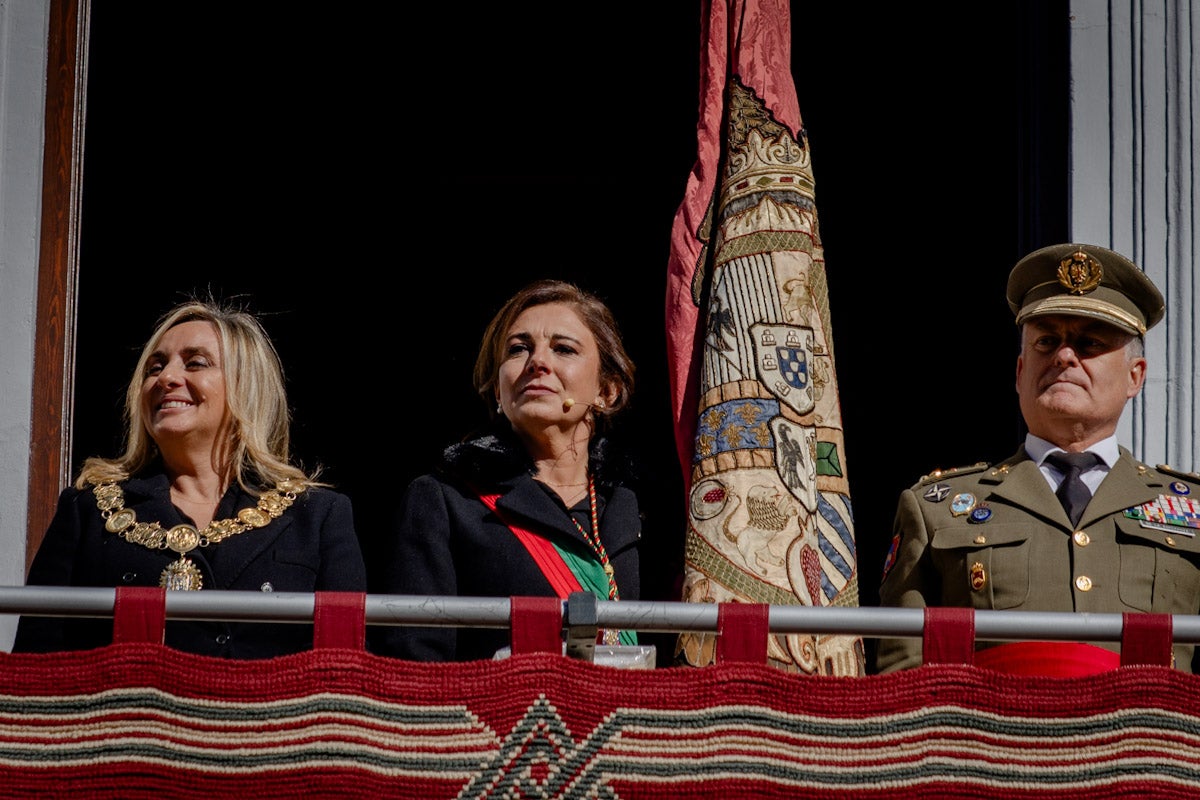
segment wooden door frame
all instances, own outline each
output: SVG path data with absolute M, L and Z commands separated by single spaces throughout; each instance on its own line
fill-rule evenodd
M 26 571 L 52 518 L 58 495 L 70 479 L 78 260 L 82 186 L 90 0 L 51 0 L 49 13 L 39 259 L 38 263 L 27 514 Z

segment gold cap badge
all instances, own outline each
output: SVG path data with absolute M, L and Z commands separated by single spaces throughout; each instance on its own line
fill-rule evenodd
M 1059 283 L 1073 295 L 1082 295 L 1093 290 L 1100 284 L 1103 273 L 1102 265 L 1094 258 L 1082 250 L 1077 250 L 1060 261 L 1057 272 Z

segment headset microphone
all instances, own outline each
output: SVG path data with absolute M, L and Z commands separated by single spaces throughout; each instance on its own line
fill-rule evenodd
M 564 413 L 568 412 L 577 402 L 574 398 L 566 397 L 563 401 L 562 408 Z M 602 399 L 593 404 L 585 404 L 584 408 L 590 408 L 594 410 L 603 410 L 605 407 L 605 403 Z

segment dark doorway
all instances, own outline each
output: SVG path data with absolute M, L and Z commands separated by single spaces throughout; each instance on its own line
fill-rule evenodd
M 122 393 L 142 341 L 164 309 L 193 292 L 240 298 L 265 319 L 285 361 L 295 418 L 294 451 L 352 497 L 367 554 L 378 546 L 395 496 L 449 444 L 485 419 L 470 386 L 470 369 L 482 329 L 502 298 L 534 277 L 562 277 L 597 291 L 614 307 L 639 370 L 638 396 L 620 433 L 637 445 L 652 476 L 646 536 L 650 599 L 670 599 L 682 556 L 684 518 L 667 395 L 663 304 L 670 226 L 695 155 L 700 3 L 669 0 L 618 18 L 611 8 L 541 3 L 400 11 L 325 10 L 320 17 L 280 14 L 277 8 L 98 4 L 92 12 L 81 245 L 73 458 L 118 452 Z M 1002 458 L 1015 449 L 1021 433 L 1012 384 L 1016 337 L 1003 296 L 1006 272 L 1023 252 L 1066 236 L 1067 4 L 1028 0 L 975 11 L 970 24 L 891 4 L 793 3 L 793 71 L 812 150 L 859 554 L 861 604 L 873 606 L 898 492 L 934 468 Z

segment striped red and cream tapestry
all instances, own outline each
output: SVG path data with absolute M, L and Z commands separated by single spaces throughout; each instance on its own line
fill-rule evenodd
M 1200 796 L 1200 678 L 1163 667 L 1130 667 L 1083 678 L 1030 678 L 953 664 L 858 678 L 798 675 L 757 663 L 720 663 L 701 669 L 622 670 L 546 653 L 521 654 L 506 660 L 448 664 L 408 662 L 376 656 L 355 648 L 325 648 L 260 662 L 227 660 L 184 654 L 161 645 L 131 642 L 86 652 L 51 655 L 0 654 L 0 797 L 207 800 L 222 797 L 291 798 L 607 798 L 611 800 L 698 798 L 840 798 L 867 800 L 942 797 L 975 798 L 1192 798 Z
M 668 358 L 677 447 L 688 493 L 683 601 L 712 603 L 741 602 L 779 605 L 858 606 L 858 574 L 823 252 L 818 223 L 811 158 L 790 68 L 791 30 L 789 0 L 708 0 L 703 4 L 698 155 L 672 228 L 666 309 Z M 799 673 L 850 676 L 865 674 L 862 639 L 846 635 L 772 635 L 768 652 L 771 665 Z M 713 663 L 714 636 L 686 632 L 678 638 L 676 662 L 696 666 Z

